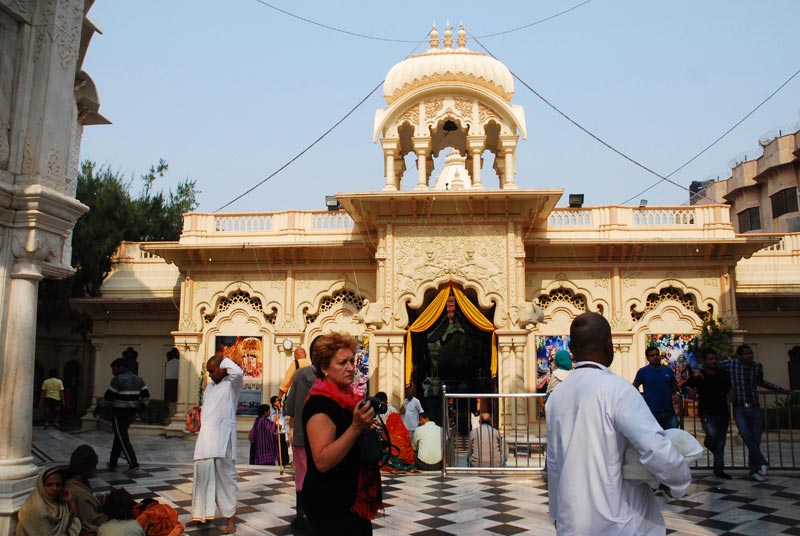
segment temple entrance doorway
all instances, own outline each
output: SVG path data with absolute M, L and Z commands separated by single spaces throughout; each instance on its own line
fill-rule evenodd
M 465 291 L 455 285 L 448 285 L 427 292 L 422 306 L 415 310 L 409 309 L 412 352 L 410 382 L 425 410 L 438 424 L 442 424 L 442 386 L 446 386 L 447 393 L 496 393 L 496 356 L 493 365 L 493 348 L 495 344 L 492 320 L 496 307 L 487 310 L 479 307 L 475 292 L 470 289 Z M 469 412 L 476 409 L 477 401 L 473 400 L 468 403 L 458 404 L 451 408 L 451 417 L 460 423 L 469 423 Z

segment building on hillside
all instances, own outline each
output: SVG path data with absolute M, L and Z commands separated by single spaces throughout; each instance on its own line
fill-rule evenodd
M 109 364 L 128 345 L 139 350 L 140 368 L 155 398 L 161 398 L 166 350 L 174 346 L 181 352 L 177 412 L 168 432 L 182 433 L 185 411 L 197 404 L 206 359 L 219 350 L 241 361 L 247 374 L 239 411 L 243 414 L 275 393 L 296 347 L 308 347 L 316 336 L 336 329 L 358 336 L 368 361 L 369 391 L 385 390 L 396 407 L 407 384 L 435 395 L 444 383 L 450 391 L 511 393 L 536 391 L 547 380 L 548 354 L 566 343 L 572 318 L 587 310 L 605 315 L 613 326 L 616 355 L 613 370 L 630 379 L 644 362 L 644 347 L 656 343 L 676 359 L 707 318 L 719 318 L 736 328 L 738 319 L 736 263 L 780 242 L 776 237 L 735 233 L 727 204 L 649 207 L 585 206 L 575 198 L 569 208 L 556 208 L 562 189 L 530 189 L 526 171 L 516 169 L 517 144 L 526 134 L 524 110 L 511 103 L 515 84 L 507 67 L 490 57 L 467 49 L 463 28 L 454 35 L 448 26 L 441 44 L 434 29 L 428 50 L 394 65 L 383 84 L 387 107 L 376 112 L 373 137 L 382 147 L 385 177 L 372 192 L 337 193 L 326 211 L 225 214 L 187 214 L 179 242 L 121 244 L 101 297 L 75 302 L 94 317 L 95 396 L 101 395 L 109 377 Z M 771 378 L 785 377 L 785 358 L 760 355 Z M 404 169 L 407 154 L 416 159 L 416 172 Z M 443 169 L 433 170 L 434 158 L 445 155 Z M 796 329 L 786 337 L 800 343 Z M 748 336 L 736 329 L 737 342 Z
M 15 533 L 15 515 L 33 488 L 38 470 L 31 455 L 31 427 L 34 399 L 42 385 L 35 383 L 36 330 L 39 282 L 44 278 L 61 279 L 71 274 L 71 242 L 74 223 L 88 208 L 74 199 L 83 126 L 109 123 L 99 112 L 99 101 L 95 84 L 82 67 L 88 44 L 99 28 L 86 16 L 94 0 L 12 0 L 0 0 L 0 188 L 1 268 L 0 301 L 0 406 L 4 410 L 0 422 L 0 536 Z M 55 362 L 47 363 L 61 374 L 73 374 L 64 360 L 61 367 Z

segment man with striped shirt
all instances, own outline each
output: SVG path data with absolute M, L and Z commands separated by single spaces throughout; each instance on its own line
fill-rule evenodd
M 111 367 L 113 377 L 109 386 L 104 395 L 103 405 L 112 407 L 112 427 L 114 434 L 114 440 L 110 455 L 109 468 L 116 468 L 121 453 L 127 460 L 130 467 L 123 474 L 131 475 L 140 469 L 129 435 L 128 430 L 136 415 L 145 409 L 150 400 L 149 391 L 143 379 L 129 370 L 126 360 L 122 358 L 117 358 L 112 362 Z
M 733 396 L 734 418 L 740 435 L 748 450 L 748 463 L 751 476 L 758 481 L 764 481 L 769 464 L 760 449 L 761 438 L 763 427 L 763 416 L 757 393 L 758 385 L 778 393 L 789 394 L 789 391 L 764 379 L 763 366 L 760 362 L 754 361 L 752 349 L 747 345 L 740 345 L 736 351 L 737 357 L 727 362 L 718 363 L 719 368 L 728 369 Z

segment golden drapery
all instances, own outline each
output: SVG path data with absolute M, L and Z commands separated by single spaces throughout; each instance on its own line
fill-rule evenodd
M 461 290 L 449 283 L 446 287 L 441 290 L 431 303 L 408 329 L 406 340 L 406 352 L 405 375 L 406 385 L 410 385 L 413 366 L 411 334 L 425 331 L 432 327 L 445 308 L 448 297 L 452 289 L 459 306 L 468 320 L 482 331 L 492 332 L 491 353 L 491 374 L 494 378 L 497 373 L 497 360 L 496 337 L 493 324 L 485 318 L 478 308 L 471 302 Z

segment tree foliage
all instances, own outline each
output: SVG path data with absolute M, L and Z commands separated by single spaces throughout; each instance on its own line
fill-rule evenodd
M 44 280 L 40 289 L 40 320 L 47 324 L 71 314 L 68 303 L 71 297 L 99 296 L 102 283 L 110 271 L 112 255 L 121 241 L 170 241 L 179 239 L 183 222 L 183 214 L 196 208 L 198 191 L 194 180 L 186 179 L 178 183 L 174 191 L 156 191 L 154 187 L 157 180 L 164 177 L 168 169 L 168 163 L 162 159 L 140 178 L 144 185 L 138 195 L 132 194 L 132 180 L 126 181 L 119 172 L 87 160 L 82 162 L 77 181 L 76 198 L 90 208 L 77 222 L 72 237 L 72 264 L 77 270 L 73 276 L 63 281 Z
M 704 321 L 699 334 L 694 337 L 690 343 L 690 350 L 697 352 L 701 352 L 713 349 L 720 359 L 724 359 L 732 356 L 734 352 L 732 337 L 732 330 L 725 325 L 721 320 L 717 320 L 713 318 L 709 318 Z

